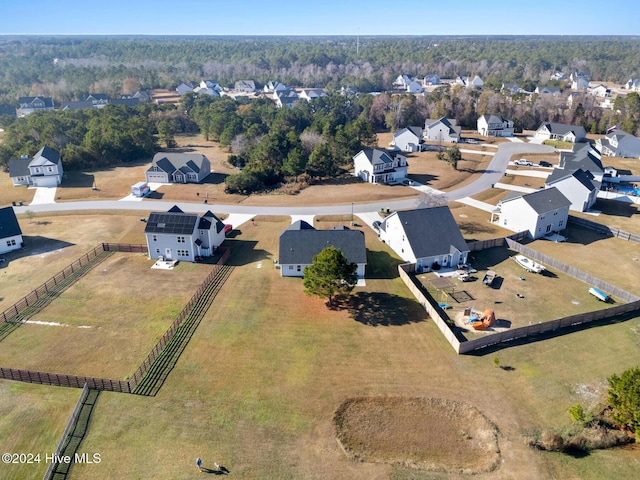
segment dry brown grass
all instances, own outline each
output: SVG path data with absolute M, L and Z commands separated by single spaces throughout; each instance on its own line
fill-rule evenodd
M 362 461 L 407 465 L 420 470 L 469 474 L 492 471 L 498 466 L 500 459 L 496 426 L 474 407 L 460 402 L 428 398 L 372 397 L 347 399 L 338 409 L 334 418 L 337 427 L 338 437 L 345 450 L 352 458 Z

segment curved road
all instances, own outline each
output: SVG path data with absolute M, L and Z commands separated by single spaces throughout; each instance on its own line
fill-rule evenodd
M 376 212 L 383 208 L 388 208 L 394 210 L 415 208 L 416 204 L 416 198 L 410 198 L 401 200 L 353 204 L 349 203 L 334 205 L 295 207 L 297 206 L 253 206 L 166 201 L 119 201 L 115 200 L 89 201 L 37 204 L 13 208 L 18 213 L 23 213 L 29 210 L 36 213 L 87 210 L 127 210 L 166 211 L 175 205 L 188 212 L 203 213 L 209 210 L 221 213 L 236 214 L 265 215 L 323 215 Z M 512 155 L 531 153 L 554 153 L 554 148 L 548 146 L 530 143 L 512 142 L 501 143 L 483 175 L 475 181 L 458 189 L 443 194 L 448 201 L 457 200 L 477 194 L 489 189 L 502 178 Z

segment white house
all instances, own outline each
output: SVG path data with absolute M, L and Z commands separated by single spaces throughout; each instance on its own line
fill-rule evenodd
M 299 98 L 309 101 L 313 100 L 317 98 L 326 97 L 327 95 L 324 90 L 318 88 L 312 89 L 306 88 L 308 89 L 302 89 L 299 93 Z
M 54 106 L 53 99 L 49 97 L 35 96 L 28 97 L 20 97 L 18 98 L 20 116 L 25 116 L 35 111 L 46 111 L 53 110 Z
M 14 211 L 12 207 L 0 208 L 0 254 L 6 253 L 20 248 L 24 246 L 21 229 Z
M 29 185 L 37 187 L 55 187 L 60 185 L 63 175 L 63 168 L 60 155 L 58 152 L 48 147 L 44 147 L 36 153 L 32 159 L 25 156 L 19 159 L 11 159 L 9 163 L 9 174 L 14 186 L 19 185 Z
M 364 232 L 343 227 L 329 230 L 317 230 L 305 221 L 298 220 L 280 234 L 279 263 L 281 276 L 286 277 L 292 276 L 297 277 L 303 277 L 305 268 L 311 265 L 314 257 L 328 246 L 333 246 L 342 251 L 348 262 L 357 264 L 357 278 L 364 278 L 367 261 Z
M 616 157 L 635 158 L 640 158 L 640 139 L 624 131 L 614 128 L 606 134 L 604 138 L 596 140 L 596 145 L 600 152 L 604 155 Z
M 154 156 L 151 166 L 145 171 L 146 182 L 167 183 L 199 183 L 207 177 L 211 172 L 210 167 L 210 163 L 207 157 L 201 154 L 166 153 L 160 152 Z
M 556 187 L 542 189 L 525 195 L 517 192 L 510 192 L 498 205 L 491 215 L 491 222 L 515 232 L 526 231 L 532 239 L 536 239 L 552 233 L 556 233 L 566 228 L 569 209 L 571 202 Z
M 477 130 L 480 135 L 494 137 L 511 137 L 514 133 L 514 121 L 498 115 L 481 115 L 477 121 Z
M 435 207 L 394 212 L 381 223 L 379 236 L 381 240 L 387 244 L 406 262 L 415 263 L 418 271 L 427 271 L 456 266 L 460 263 L 466 263 L 469 249 L 447 205 Z
M 196 257 L 207 257 L 213 255 L 217 247 L 221 245 L 225 238 L 224 225 L 214 214 L 208 211 L 203 215 L 185 213 L 175 205 L 167 212 L 151 212 L 145 228 L 145 234 L 148 248 L 149 258 L 154 259 L 161 257 L 166 260 L 196 261 Z
M 389 145 L 404 152 L 413 152 L 420 151 L 422 140 L 423 131 L 420 127 L 410 126 L 394 132 L 393 139 Z
M 375 184 L 386 183 L 395 183 L 400 182 L 406 178 L 408 167 L 406 157 L 398 153 L 380 149 L 374 149 L 368 148 L 362 150 L 353 157 L 354 165 L 354 175 L 366 182 Z
M 456 119 L 448 119 L 443 117 L 439 119 L 427 119 L 425 122 L 425 126 L 423 134 L 424 141 L 458 143 L 460 138 L 461 127 L 456 125 Z
M 548 122 L 545 122 L 540 125 L 536 131 L 535 138 L 542 140 L 558 140 L 575 143 L 584 140 L 586 136 L 586 130 L 581 126 Z
M 571 87 L 572 90 L 580 90 L 584 91 L 588 89 L 589 85 L 589 78 L 587 74 L 582 72 L 574 72 L 570 75 Z
M 640 79 L 635 79 L 631 78 L 625 85 L 625 89 L 633 91 L 640 92 Z
M 545 187 L 548 188 L 556 187 L 571 203 L 569 210 L 583 212 L 588 211 L 596 202 L 599 189 L 601 183 L 594 180 L 594 176 L 589 172 L 582 169 L 579 169 L 572 172 L 568 172 L 562 169 L 555 168 L 552 173 L 545 181 Z

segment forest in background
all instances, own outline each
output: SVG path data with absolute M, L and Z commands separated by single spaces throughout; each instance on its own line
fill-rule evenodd
M 53 97 L 56 102 L 77 100 L 89 93 L 107 93 L 114 97 L 140 89 L 173 88 L 185 81 L 214 80 L 229 88 L 236 80 L 251 79 L 262 84 L 275 80 L 290 86 L 338 88 L 342 85 L 352 85 L 362 92 L 389 90 L 394 79 L 401 73 L 419 77 L 434 73 L 443 78 L 454 78 L 458 75 L 480 75 L 488 87 L 514 82 L 531 86 L 547 84 L 552 73 L 579 71 L 589 74 L 591 80 L 623 83 L 640 73 L 640 37 L 565 36 L 369 37 L 278 37 L 86 36 L 62 37 L 0 36 L 0 104 L 15 104 L 19 96 L 40 95 Z

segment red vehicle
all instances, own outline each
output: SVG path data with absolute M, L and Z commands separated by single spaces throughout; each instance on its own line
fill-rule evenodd
M 224 227 L 224 231 L 226 237 L 233 229 L 233 226 L 230 224 L 225 224 Z

